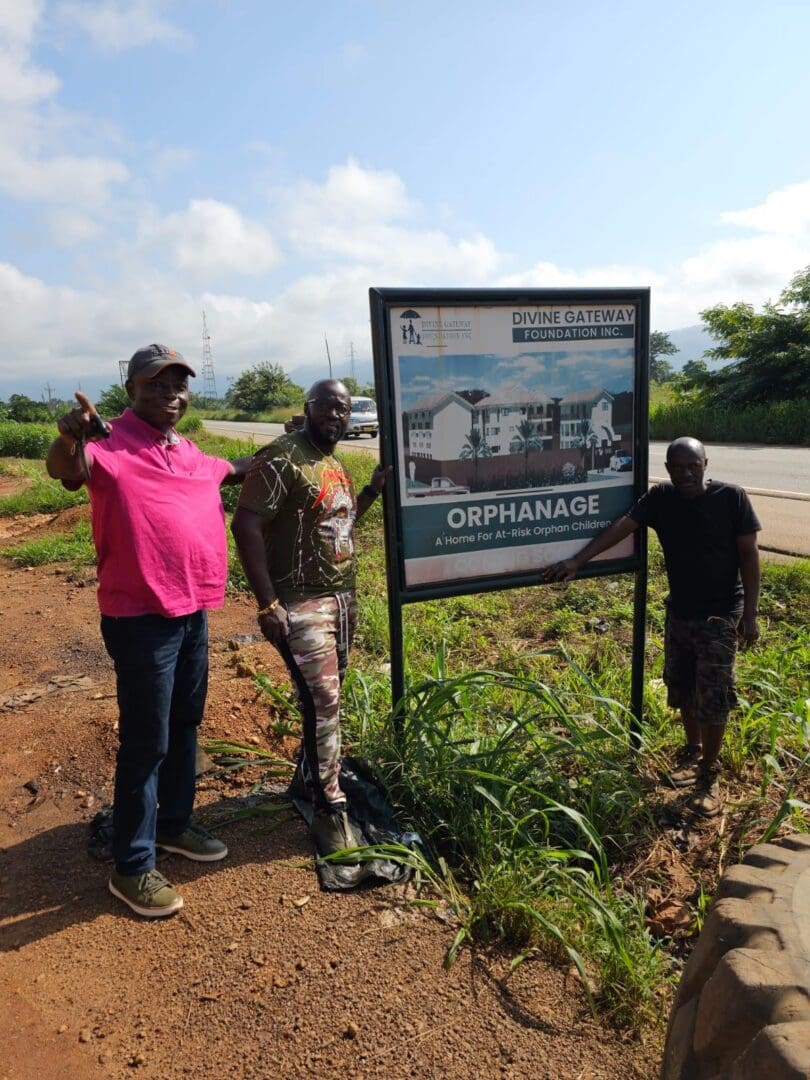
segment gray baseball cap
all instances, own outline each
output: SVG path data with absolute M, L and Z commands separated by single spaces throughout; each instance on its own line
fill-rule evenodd
M 127 371 L 127 379 L 131 378 L 138 373 L 144 375 L 149 379 L 153 378 L 168 366 L 177 365 L 186 369 L 192 377 L 196 377 L 196 372 L 178 351 L 161 344 L 150 344 L 150 345 L 139 348 L 130 359 Z

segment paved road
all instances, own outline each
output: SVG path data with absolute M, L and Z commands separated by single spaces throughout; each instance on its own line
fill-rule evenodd
M 763 548 L 787 554 L 797 554 L 810 559 L 810 448 L 776 447 L 749 445 L 709 445 L 709 477 L 740 484 L 748 490 L 763 526 L 760 542 Z M 252 437 L 259 446 L 283 433 L 283 425 L 275 424 L 205 421 L 205 427 L 210 431 L 236 438 Z M 650 446 L 649 471 L 651 477 L 665 478 L 664 461 L 666 442 L 652 442 Z M 380 441 L 362 436 L 357 439 L 347 440 L 344 446 L 378 453 Z
M 711 478 L 739 484 L 747 489 L 792 492 L 810 496 L 810 448 L 745 445 L 718 445 L 707 446 L 707 456 L 709 460 L 708 474 Z M 665 477 L 664 462 L 666 442 L 650 442 L 649 470 L 650 476 Z

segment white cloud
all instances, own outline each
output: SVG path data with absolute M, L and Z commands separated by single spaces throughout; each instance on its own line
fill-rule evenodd
M 810 247 L 802 209 L 805 184 L 775 192 L 756 207 L 723 214 L 729 235 L 676 264 L 654 266 L 614 264 L 579 268 L 542 261 L 506 274 L 507 257 L 488 236 L 465 236 L 433 227 L 429 212 L 415 204 L 396 173 L 366 169 L 352 161 L 331 169 L 322 183 L 298 184 L 270 206 L 267 222 L 246 217 L 233 206 L 211 199 L 196 199 L 169 216 L 143 219 L 137 244 L 123 248 L 118 272 L 102 285 L 80 289 L 46 283 L 7 264 L 0 267 L 0 310 L 4 310 L 4 349 L 0 357 L 0 377 L 59 378 L 61 373 L 117 373 L 117 362 L 147 340 L 165 340 L 191 357 L 199 357 L 200 311 L 205 308 L 214 345 L 217 376 L 223 391 L 226 376 L 264 359 L 282 363 L 293 376 L 300 367 L 325 362 L 324 335 L 328 336 L 336 372 L 347 373 L 349 342 L 353 342 L 359 364 L 370 359 L 367 298 L 369 285 L 487 285 L 521 287 L 653 286 L 653 326 L 665 330 L 696 323 L 701 308 L 742 299 L 758 305 L 779 293 L 793 273 L 810 262 Z M 92 234 L 95 216 L 74 202 L 51 212 L 55 231 L 63 243 Z M 261 299 L 213 289 L 210 283 L 237 273 L 249 273 Z M 286 282 L 273 286 L 260 275 L 276 271 L 281 257 L 276 235 L 287 238 Z
M 169 215 L 157 223 L 147 223 L 143 226 L 141 240 L 145 247 L 154 251 L 168 247 L 172 263 L 179 271 L 198 282 L 232 273 L 255 275 L 264 273 L 276 266 L 280 259 L 279 249 L 271 234 L 261 225 L 244 217 L 233 207 L 213 199 L 198 199 L 189 201 L 187 209 Z
M 491 241 L 480 234 L 455 241 L 442 231 L 418 228 L 416 222 L 425 216 L 418 205 L 409 198 L 403 180 L 393 172 L 365 169 L 351 158 L 345 165 L 331 167 L 323 185 L 306 183 L 293 190 L 288 197 L 285 218 L 290 241 L 304 256 L 365 264 L 375 274 L 383 274 L 387 283 L 436 284 L 447 283 L 468 284 L 490 282 L 501 259 Z
M 85 214 L 71 209 L 55 209 L 47 215 L 51 236 L 55 243 L 62 247 L 69 247 L 83 243 L 98 236 L 100 227 L 97 221 Z
M 62 20 L 79 28 L 89 36 L 95 47 L 104 52 L 118 52 L 151 44 L 174 46 L 184 46 L 190 43 L 191 39 L 187 32 L 173 25 L 160 16 L 155 9 L 157 5 L 149 0 L 105 0 L 95 3 L 66 0 L 57 6 L 57 13 Z
M 40 2 L 13 1 L 0 6 L 0 190 L 16 199 L 50 201 L 62 204 L 77 204 L 84 207 L 97 206 L 106 201 L 111 185 L 127 180 L 128 170 L 121 162 L 98 153 L 81 155 L 74 152 L 73 145 L 86 125 L 82 117 L 59 110 L 51 101 L 60 85 L 56 76 L 33 65 L 30 58 L 43 8 Z M 69 152 L 59 152 L 62 144 L 72 146 Z
M 28 130 L 14 132 L 0 122 L 0 189 L 18 200 L 36 200 L 96 207 L 107 199 L 111 185 L 125 181 L 129 175 L 128 169 L 120 161 L 95 155 L 81 156 L 66 154 L 46 155 L 43 144 L 48 140 L 35 117 L 30 117 Z
M 59 80 L 53 73 L 39 69 L 30 62 L 30 50 L 44 5 L 40 0 L 7 0 L 0 7 L 0 103 L 8 105 L 29 105 L 50 98 L 59 88 Z
M 810 232 L 810 181 L 789 186 L 781 190 L 770 193 L 762 204 L 757 206 L 739 211 L 730 211 L 722 214 L 721 219 L 728 224 L 737 225 L 763 232 L 783 236 L 793 237 Z

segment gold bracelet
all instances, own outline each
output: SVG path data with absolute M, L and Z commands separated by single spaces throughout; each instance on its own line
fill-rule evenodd
M 257 611 L 257 619 L 273 612 L 280 602 L 277 596 L 266 607 L 262 608 Z

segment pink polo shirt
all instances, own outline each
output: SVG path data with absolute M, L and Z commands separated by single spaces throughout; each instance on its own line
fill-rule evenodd
M 152 614 L 175 617 L 223 605 L 227 571 L 227 551 L 220 483 L 231 470 L 229 462 L 203 454 L 196 445 L 184 438 L 170 446 L 163 434 L 128 409 L 112 423 L 110 439 L 87 444 L 86 452 L 91 471 L 89 490 L 92 512 L 93 537 L 98 556 L 99 604 L 102 614 L 117 618 Z

